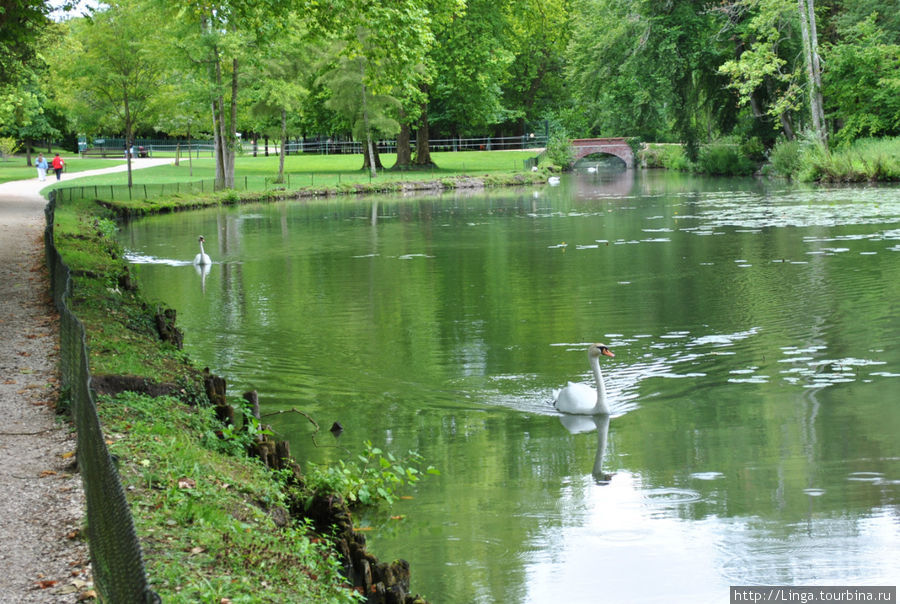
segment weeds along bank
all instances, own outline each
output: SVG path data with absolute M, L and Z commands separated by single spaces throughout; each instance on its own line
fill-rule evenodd
M 738 176 L 759 173 L 764 175 L 804 182 L 839 183 L 900 182 L 900 138 L 860 139 L 851 143 L 829 148 L 809 138 L 779 141 L 772 149 L 764 150 L 758 139 L 740 139 L 735 137 L 701 145 L 696 162 L 690 161 L 682 145 L 653 143 L 645 145 L 638 155 L 642 165 L 648 168 L 661 168 L 712 175 Z
M 388 473 L 368 474 L 362 470 L 348 472 L 353 480 L 341 482 L 329 479 L 328 469 L 302 468 L 274 446 L 265 445 L 265 430 L 248 410 L 235 426 L 222 408 L 250 408 L 224 401 L 224 381 L 197 369 L 181 348 L 174 312 L 154 307 L 141 297 L 114 235 L 122 217 L 223 202 L 219 197 L 132 206 L 73 199 L 56 206 L 51 239 L 72 276 L 68 305 L 84 326 L 89 366 L 103 437 L 118 470 L 142 550 L 150 589 L 166 602 L 352 602 L 356 601 L 422 603 L 426 600 L 410 593 L 410 567 L 403 559 L 384 564 L 367 552 L 364 535 L 354 531 L 349 502 L 365 503 L 362 493 L 384 491 L 390 500 L 391 490 L 419 479 L 418 459 L 393 461 Z M 373 467 L 382 468 L 380 451 L 368 448 Z

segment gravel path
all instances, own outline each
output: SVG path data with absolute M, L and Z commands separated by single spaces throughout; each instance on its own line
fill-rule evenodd
M 84 500 L 80 478 L 73 466 L 76 441 L 70 423 L 56 415 L 53 407 L 58 395 L 58 317 L 52 303 L 44 258 L 43 231 L 45 226 L 44 209 L 47 202 L 38 192 L 55 178 L 51 173 L 43 184 L 36 179 L 0 184 L 0 361 L 0 603 L 71 603 L 90 596 L 89 554 L 81 533 L 84 526 Z M 104 169 L 63 175 L 63 181 L 82 176 L 126 170 L 125 165 Z M 172 160 L 140 159 L 133 161 L 133 169 L 164 164 Z

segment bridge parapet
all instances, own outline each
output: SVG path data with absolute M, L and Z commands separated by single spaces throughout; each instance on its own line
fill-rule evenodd
M 605 138 L 575 139 L 571 142 L 573 148 L 576 161 L 588 155 L 595 153 L 602 153 L 616 156 L 623 160 L 626 164 L 626 168 L 630 169 L 634 167 L 634 154 L 631 147 L 628 143 L 626 138 L 622 137 L 607 137 Z

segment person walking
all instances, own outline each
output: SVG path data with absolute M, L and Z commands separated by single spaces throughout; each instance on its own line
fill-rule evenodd
M 57 181 L 61 179 L 61 174 L 65 165 L 64 161 L 57 152 L 52 162 L 52 166 L 55 172 Z
M 48 163 L 41 152 L 38 157 L 36 165 L 39 181 L 45 181 L 48 168 Z

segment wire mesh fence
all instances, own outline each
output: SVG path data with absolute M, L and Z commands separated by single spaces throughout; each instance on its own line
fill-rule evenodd
M 60 316 L 60 372 L 63 391 L 68 397 L 72 416 L 77 432 L 77 459 L 86 497 L 87 532 L 95 587 L 104 602 L 146 604 L 162 602 L 159 596 L 149 588 L 140 545 L 135 532 L 133 518 L 114 463 L 106 447 L 92 391 L 85 332 L 82 324 L 67 305 L 71 292 L 71 277 L 54 244 L 53 235 L 55 196 L 52 192 L 46 210 L 48 225 L 45 232 L 45 245 L 54 301 Z

